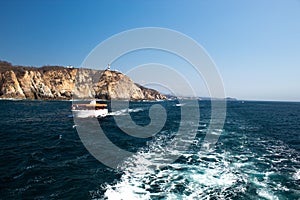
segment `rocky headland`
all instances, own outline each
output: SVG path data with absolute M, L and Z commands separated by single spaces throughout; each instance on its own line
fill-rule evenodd
M 46 66 L 38 68 L 34 67 L 14 66 L 6 61 L 0 61 L 0 98 L 29 99 L 54 100 L 85 99 L 90 99 L 94 98 L 110 100 L 110 99 L 143 100 L 157 100 L 166 99 L 166 97 L 154 89 L 146 88 L 135 83 L 127 76 L 117 71 L 105 70 L 96 70 L 80 68 L 67 68 L 59 66 Z

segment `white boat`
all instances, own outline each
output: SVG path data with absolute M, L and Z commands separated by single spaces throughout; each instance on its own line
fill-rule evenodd
M 76 117 L 80 118 L 99 117 L 103 117 L 107 116 L 108 112 L 107 104 L 105 103 L 100 103 L 95 100 L 94 100 L 87 104 L 73 104 L 72 107 L 73 116 Z

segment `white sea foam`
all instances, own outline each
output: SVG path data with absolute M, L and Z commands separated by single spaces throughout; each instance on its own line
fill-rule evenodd
M 179 104 L 175 104 L 175 106 L 180 107 L 185 105 L 185 103 L 177 103 Z
M 300 169 L 296 170 L 296 171 L 293 176 L 294 179 L 296 180 L 300 180 Z
M 140 112 L 144 110 L 143 108 L 137 108 L 131 109 L 125 108 L 127 109 L 124 109 L 116 111 L 111 112 L 107 115 L 113 116 L 117 116 L 128 115 L 130 113 Z
M 26 99 L 11 98 L 0 98 L 0 100 L 4 100 L 15 101 L 21 101 Z
M 126 162 L 120 168 L 124 173 L 120 181 L 112 185 L 107 185 L 104 197 L 108 199 L 160 199 L 208 199 L 212 198 L 219 199 L 229 199 L 239 197 L 233 195 L 243 195 L 251 184 L 255 189 L 257 194 L 256 198 L 275 200 L 282 198 L 276 193 L 281 192 L 293 191 L 276 179 L 278 169 L 270 164 L 279 165 L 290 160 L 296 167 L 299 163 L 299 159 L 292 158 L 296 156 L 282 158 L 282 155 L 297 155 L 299 154 L 281 143 L 274 144 L 269 140 L 256 140 L 257 144 L 261 144 L 266 151 L 261 156 L 250 150 L 246 136 L 242 136 L 243 141 L 238 145 L 239 149 L 243 150 L 243 154 L 233 154 L 229 151 L 223 150 L 218 152 L 215 147 L 204 153 L 198 152 L 185 152 L 173 151 L 175 155 L 181 154 L 181 161 L 170 164 L 162 157 L 154 153 L 160 150 L 168 137 L 161 136 L 151 143 L 148 148 L 142 150 Z M 199 139 L 195 138 L 192 142 L 193 146 L 209 147 L 210 143 L 204 143 Z M 300 169 L 294 167 L 294 172 L 290 175 L 294 180 L 300 180 Z M 270 168 L 263 171 L 257 166 L 257 162 Z M 215 130 L 217 134 L 224 130 Z M 272 157 L 275 156 L 274 161 Z
M 136 182 L 125 175 L 125 176 L 122 177 L 122 181 L 113 186 L 108 186 L 106 190 L 105 195 L 108 199 L 117 200 L 129 199 L 134 200 L 145 200 L 150 199 L 150 193 L 144 189 L 140 187 L 139 188 L 140 184 L 139 182 Z
M 226 188 L 235 187 L 236 183 L 246 181 L 247 178 L 237 171 L 234 165 L 230 165 L 230 163 L 227 159 L 228 153 L 216 153 L 205 155 L 199 155 L 191 153 L 174 152 L 174 154 L 182 153 L 182 157 L 187 161 L 183 163 L 164 164 L 164 158 L 157 155 L 150 151 L 143 151 L 134 156 L 125 163 L 121 168 L 124 172 L 124 174 L 119 182 L 114 185 L 108 185 L 104 194 L 107 199 L 150 199 L 156 197 L 162 197 L 165 199 L 206 199 L 208 193 L 212 197 L 215 195 L 219 195 L 220 191 L 224 191 L 226 194 Z M 240 186 L 235 189 L 242 192 L 245 188 Z M 157 148 L 161 148 L 161 146 L 154 146 Z
M 279 200 L 279 198 L 273 194 L 274 193 L 268 191 L 264 189 L 260 189 L 259 191 L 258 189 L 258 194 L 259 196 L 269 200 Z

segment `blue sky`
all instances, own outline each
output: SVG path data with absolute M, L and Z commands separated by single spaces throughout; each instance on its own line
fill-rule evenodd
M 300 0 L 279 1 L 275 0 L 223 1 L 155 1 L 71 1 L 65 0 L 43 1 L 33 0 L 35 1 L 0 0 L 1 9 L 0 16 L 1 29 L 0 34 L 0 59 L 8 61 L 14 64 L 35 66 L 50 65 L 70 65 L 79 66 L 92 49 L 101 42 L 113 35 L 132 28 L 149 27 L 160 27 L 172 29 L 183 33 L 191 37 L 204 47 L 216 64 L 223 79 L 226 95 L 240 99 L 261 100 L 279 100 L 300 101 Z M 127 58 L 116 62 L 121 71 L 134 63 Z M 176 66 L 180 72 L 182 66 Z M 200 91 L 198 95 L 206 95 Z

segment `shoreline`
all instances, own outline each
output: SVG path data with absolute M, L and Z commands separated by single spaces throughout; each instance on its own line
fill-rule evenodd
M 94 100 L 96 99 L 25 99 L 11 98 L 0 98 L 0 101 L 50 101 L 48 102 L 55 101 L 71 101 L 69 102 L 76 101 L 89 101 Z M 122 101 L 139 102 L 156 102 L 173 101 L 177 99 L 168 99 L 160 100 L 162 99 L 154 100 L 129 100 L 115 99 L 112 101 Z M 103 101 L 110 101 L 112 100 L 102 99 L 97 99 L 96 100 Z
M 167 99 L 147 100 L 129 100 L 119 99 L 115 99 L 112 101 L 120 101 L 139 102 L 157 102 L 176 101 L 176 100 L 183 101 L 191 101 L 195 100 L 200 101 L 223 101 L 223 99 L 188 99 L 182 98 L 184 99 L 178 98 L 176 99 Z M 90 101 L 94 99 L 29 99 L 9 98 L 1 98 L 0 96 L 0 101 L 47 101 L 51 102 L 52 101 L 67 101 L 71 102 L 82 101 Z M 300 103 L 300 101 L 294 101 L 274 100 L 242 100 L 228 101 L 227 102 L 225 98 L 226 103 L 236 102 L 243 103 L 249 102 L 248 103 L 254 102 L 271 103 Z M 96 100 L 105 101 L 111 101 L 111 100 L 103 99 L 98 99 Z

